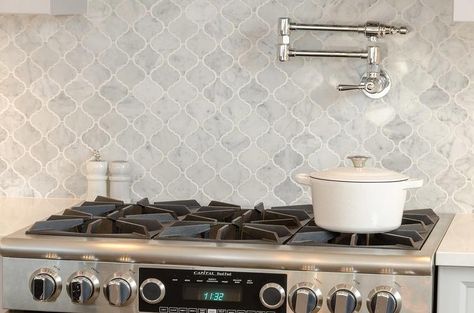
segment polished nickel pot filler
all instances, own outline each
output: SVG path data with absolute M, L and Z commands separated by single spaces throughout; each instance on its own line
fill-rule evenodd
M 248 209 L 236 205 L 214 201 L 204 206 L 193 200 L 151 203 L 146 199 L 131 205 L 99 197 L 96 202 L 86 202 L 8 236 L 2 239 L 4 308 L 15 310 L 86 313 L 91 312 L 230 313 L 353 313 L 432 313 L 435 274 L 434 254 L 452 219 L 452 215 L 438 215 L 429 209 L 405 211 L 401 227 L 390 232 L 371 234 L 351 234 L 328 231 L 316 226 L 311 205 L 264 208 L 263 203 Z
M 391 85 L 391 81 L 389 75 L 384 71 L 380 67 L 382 59 L 380 47 L 374 45 L 368 46 L 367 51 L 317 51 L 297 50 L 290 48 L 290 33 L 294 30 L 317 31 L 355 32 L 364 34 L 372 43 L 390 34 L 407 34 L 407 27 L 401 27 L 388 26 L 375 22 L 369 22 L 365 25 L 359 26 L 325 25 L 292 23 L 289 18 L 279 18 L 279 28 L 280 42 L 278 52 L 278 57 L 281 62 L 289 61 L 289 57 L 296 57 L 300 56 L 307 57 L 332 57 L 355 58 L 367 59 L 367 72 L 363 75 L 360 83 L 356 85 L 347 85 L 341 84 L 337 87 L 339 91 L 362 90 L 366 96 L 376 99 L 384 96 L 389 92 Z

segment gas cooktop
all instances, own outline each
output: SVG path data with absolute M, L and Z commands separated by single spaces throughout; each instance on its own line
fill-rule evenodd
M 401 228 L 390 232 L 377 234 L 351 234 L 330 232 L 317 226 L 311 205 L 267 207 L 260 203 L 251 209 L 216 201 L 203 205 L 194 200 L 150 202 L 147 198 L 132 204 L 100 197 L 93 201 L 88 201 L 1 239 L 0 246 L 3 262 L 4 308 L 32 311 L 86 313 L 90 312 L 131 313 L 151 312 L 170 313 L 278 313 L 399 312 L 408 313 L 431 312 L 433 300 L 435 272 L 434 261 L 436 251 L 452 219 L 452 215 L 436 214 L 430 209 L 405 211 Z
M 134 204 L 127 204 L 113 199 L 99 197 L 94 201 L 87 201 L 78 206 L 67 209 L 60 215 L 52 215 L 47 220 L 37 222 L 27 230 L 26 234 L 91 237 L 134 238 L 139 239 L 232 242 L 262 243 L 284 245 L 368 247 L 420 250 L 439 218 L 431 209 L 405 211 L 401 228 L 390 232 L 375 234 L 358 234 L 336 233 L 318 227 L 313 215 L 313 209 L 311 205 L 282 206 L 267 208 L 261 203 L 250 209 L 242 208 L 238 205 L 215 201 L 203 206 L 195 200 L 168 201 L 151 203 L 145 198 Z

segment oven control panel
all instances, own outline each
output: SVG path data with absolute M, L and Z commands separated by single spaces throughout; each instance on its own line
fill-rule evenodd
M 62 260 L 26 259 L 3 257 L 3 305 L 7 310 L 82 313 L 98 312 L 103 313 L 285 313 L 409 313 L 432 312 L 433 276 L 423 276 L 304 271 L 289 271 L 164 265 Z
M 275 274 L 252 272 L 215 271 L 211 270 L 177 270 L 153 268 L 139 268 L 139 312 L 179 313 L 286 313 L 287 278 L 285 274 Z

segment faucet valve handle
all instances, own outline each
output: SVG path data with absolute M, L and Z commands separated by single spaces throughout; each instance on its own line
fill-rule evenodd
M 367 82 L 363 83 L 363 82 L 358 85 L 353 85 L 341 84 L 337 86 L 337 90 L 340 91 L 363 90 L 369 91 L 371 90 L 375 87 L 373 82 Z
M 361 90 L 364 94 L 370 98 L 375 99 L 379 99 L 387 94 L 391 87 L 391 82 L 390 78 L 387 73 L 382 70 L 378 73 L 372 72 L 365 73 L 359 85 L 338 85 L 337 89 L 340 91 Z

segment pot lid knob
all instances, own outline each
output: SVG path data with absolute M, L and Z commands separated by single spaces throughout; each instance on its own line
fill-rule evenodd
M 349 156 L 348 159 L 350 159 L 352 162 L 354 167 L 357 168 L 364 168 L 366 162 L 370 157 L 358 155 L 354 155 L 356 156 Z

